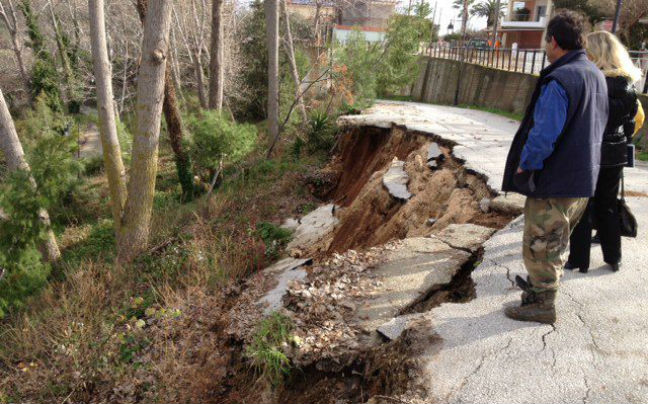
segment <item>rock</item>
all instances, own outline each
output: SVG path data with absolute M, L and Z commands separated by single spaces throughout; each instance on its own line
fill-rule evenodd
M 491 210 L 506 214 L 516 215 L 520 215 L 523 211 L 526 198 L 525 196 L 515 193 L 509 193 L 505 195 L 500 195 L 495 198 L 491 201 L 489 206 Z
M 307 274 L 301 267 L 312 264 L 312 259 L 302 259 L 286 258 L 263 270 L 264 272 L 275 275 L 278 283 L 274 288 L 265 294 L 262 298 L 258 300 L 257 304 L 261 306 L 265 306 L 264 313 L 266 315 L 281 308 L 282 306 L 282 299 L 288 288 L 290 281 L 303 280 Z
M 415 313 L 411 314 L 400 316 L 393 318 L 387 322 L 379 326 L 376 331 L 380 334 L 386 338 L 390 340 L 396 340 L 405 330 L 409 328 L 412 321 L 421 317 L 425 315 L 425 313 Z
M 284 222 L 280 227 L 280 228 L 289 230 L 294 232 L 300 224 L 298 220 L 293 218 L 287 218 Z
M 438 233 L 430 236 L 442 241 L 452 247 L 463 250 L 473 252 L 480 248 L 482 244 L 486 242 L 496 230 L 494 229 L 472 224 L 451 224 Z
M 385 187 L 392 197 L 402 201 L 406 201 L 410 199 L 412 195 L 407 189 L 407 185 L 409 181 L 409 177 L 404 170 L 404 162 L 394 158 L 388 171 L 383 176 L 382 182 Z
M 482 198 L 479 203 L 480 208 L 483 213 L 488 213 L 490 209 L 490 204 L 491 200 L 488 198 Z
M 299 225 L 295 230 L 292 241 L 287 246 L 287 250 L 290 251 L 294 249 L 298 249 L 303 251 L 308 249 L 331 233 L 338 221 L 334 215 L 335 205 L 331 204 L 327 204 L 318 208 L 301 219 Z
M 434 169 L 438 168 L 438 164 L 437 160 L 429 160 L 427 164 L 429 168 Z
M 289 253 L 290 257 L 297 258 L 301 258 L 303 255 L 303 251 L 297 248 L 294 248 L 289 251 Z

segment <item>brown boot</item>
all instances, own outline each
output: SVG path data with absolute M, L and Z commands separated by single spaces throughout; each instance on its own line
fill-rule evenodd
M 541 292 L 535 292 L 527 290 L 523 292 L 523 300 L 521 306 L 517 307 L 509 307 L 505 309 L 505 315 L 509 318 L 520 321 L 530 321 L 548 324 L 553 324 L 556 320 L 555 302 L 556 294 L 556 290 L 549 290 Z

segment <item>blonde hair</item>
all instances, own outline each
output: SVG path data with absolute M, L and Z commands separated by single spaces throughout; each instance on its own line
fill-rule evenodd
M 624 76 L 634 82 L 638 82 L 642 76 L 641 70 L 634 65 L 627 50 L 623 44 L 618 40 L 616 36 L 606 31 L 598 31 L 590 33 L 586 37 L 586 49 L 588 56 L 604 74 L 605 76 L 612 77 Z

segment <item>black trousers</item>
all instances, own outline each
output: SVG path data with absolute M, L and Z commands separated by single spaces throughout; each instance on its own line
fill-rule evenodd
M 594 197 L 590 199 L 587 209 L 578 225 L 574 228 L 570 240 L 570 248 L 569 263 L 578 268 L 589 268 L 592 231 L 593 226 L 598 229 L 604 261 L 609 264 L 615 264 L 621 262 L 621 246 L 620 223 L 617 200 L 623 167 L 601 167 Z

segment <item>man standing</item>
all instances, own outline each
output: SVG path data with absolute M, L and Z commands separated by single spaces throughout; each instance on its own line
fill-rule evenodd
M 525 116 L 511 146 L 506 165 L 502 190 L 518 192 L 527 196 L 524 212 L 525 222 L 523 241 L 523 256 L 528 275 L 527 282 L 518 277 L 517 283 L 523 290 L 521 307 L 508 307 L 504 313 L 511 319 L 552 324 L 556 321 L 555 300 L 560 278 L 566 261 L 570 234 L 584 212 L 589 197 L 593 196 L 599 170 L 601 141 L 608 117 L 607 87 L 604 76 L 596 66 L 588 60 L 584 50 L 583 25 L 582 17 L 574 12 L 561 11 L 548 23 L 546 39 L 546 52 L 550 65 L 542 71 Z

